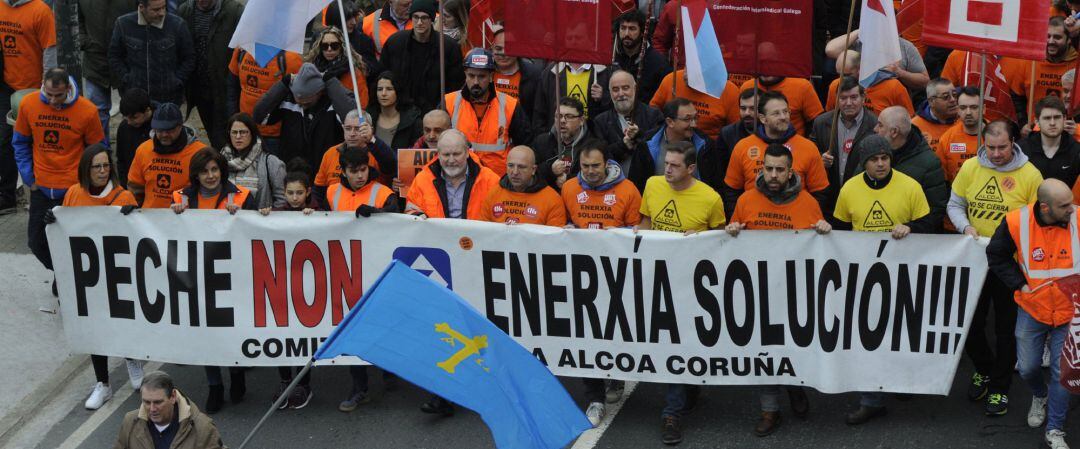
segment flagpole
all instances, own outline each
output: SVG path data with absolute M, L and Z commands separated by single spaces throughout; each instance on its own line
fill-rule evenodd
M 828 140 L 827 151 L 832 152 L 837 143 L 837 130 L 840 119 L 839 108 L 839 99 L 841 91 L 840 87 L 846 68 L 847 51 L 850 47 L 850 43 L 855 9 L 857 4 L 857 0 L 851 0 L 847 25 L 847 31 L 845 35 L 845 44 L 840 60 L 841 66 L 835 96 L 835 105 L 836 105 L 830 126 L 830 131 Z
M 1034 92 L 1034 87 L 1036 83 L 1036 73 L 1035 62 L 1031 60 L 1030 65 L 1030 78 L 1028 94 L 1027 99 L 1027 115 L 1026 119 L 1031 120 L 1033 115 L 1034 99 L 1033 100 Z
M 348 34 L 345 15 L 342 0 L 336 0 L 338 8 L 339 16 L 345 43 L 346 54 L 349 64 L 350 77 L 352 81 L 353 91 L 354 98 L 358 112 L 359 119 L 361 123 L 365 120 L 362 108 L 362 104 L 359 95 L 358 80 L 357 82 L 355 71 L 356 66 L 353 57 L 353 52 Z
M 446 91 L 445 87 L 446 83 L 445 78 L 445 42 L 442 34 L 443 26 L 443 17 L 445 12 L 443 9 L 443 3 L 439 2 L 439 13 L 437 14 L 438 26 L 438 30 L 435 34 L 435 36 L 438 40 L 439 52 L 439 64 L 440 86 L 439 98 L 444 98 Z M 449 107 L 444 100 L 439 102 L 443 105 L 443 110 Z
M 650 30 L 652 21 L 654 20 L 653 9 L 654 0 L 649 0 L 647 4 L 647 9 L 650 11 L 643 30 L 641 30 L 642 36 L 641 48 L 639 52 L 638 67 L 637 73 L 635 79 L 641 79 L 644 66 L 644 61 L 647 49 L 646 45 L 650 42 L 651 36 Z
M 977 136 L 977 144 L 976 151 L 983 146 L 981 128 L 983 123 L 985 106 L 984 101 L 986 69 L 986 59 L 987 57 L 985 53 L 981 53 L 981 63 L 979 89 L 979 97 L 978 124 L 980 128 L 980 131 Z
M 283 402 L 287 400 L 291 393 L 301 380 L 310 370 L 316 360 L 312 357 L 303 368 L 293 379 L 283 392 L 279 396 L 269 409 L 256 424 L 238 447 L 238 449 L 244 449 L 250 441 L 274 412 L 279 409 Z
M 676 0 L 676 7 L 678 11 L 676 17 L 675 35 L 671 50 L 672 58 L 672 64 L 673 70 L 672 75 L 672 90 L 671 95 L 673 100 L 677 95 L 677 86 L 679 77 L 674 75 L 678 68 L 678 60 L 679 54 L 678 52 L 680 39 L 682 39 L 681 28 L 682 4 L 681 0 Z M 685 64 L 683 68 L 685 75 Z

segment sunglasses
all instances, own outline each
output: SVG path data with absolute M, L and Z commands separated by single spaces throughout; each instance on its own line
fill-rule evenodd
M 324 42 L 320 44 L 320 48 L 325 51 L 328 50 L 340 50 L 341 48 L 341 43 L 339 42 Z

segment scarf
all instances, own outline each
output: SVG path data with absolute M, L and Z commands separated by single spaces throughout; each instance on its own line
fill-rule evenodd
M 257 140 L 248 150 L 246 154 L 241 156 L 239 152 L 230 146 L 225 146 L 222 151 L 222 154 L 228 161 L 230 172 L 239 174 L 247 171 L 261 154 L 261 141 Z

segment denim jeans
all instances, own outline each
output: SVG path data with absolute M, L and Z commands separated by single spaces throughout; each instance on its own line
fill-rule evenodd
M 1028 384 L 1034 396 L 1042 398 L 1049 395 L 1046 426 L 1046 430 L 1062 430 L 1069 405 L 1070 394 L 1060 383 L 1060 370 L 1059 361 L 1063 345 L 1069 329 L 1069 323 L 1054 327 L 1038 321 L 1021 308 L 1017 316 L 1015 332 L 1020 377 Z M 1048 336 L 1050 340 L 1050 381 L 1048 385 L 1042 373 L 1041 364 L 1044 346 Z
M 208 385 L 213 386 L 223 386 L 223 380 L 221 372 L 221 367 L 215 366 L 204 366 L 204 370 L 207 378 Z M 238 375 L 243 376 L 244 374 L 243 368 L 233 367 L 229 367 L 230 375 Z
M 884 402 L 885 394 L 881 392 L 861 392 L 860 395 L 860 406 L 875 408 L 882 407 L 884 406 Z
M 32 190 L 30 196 L 28 227 L 28 246 L 32 252 L 37 258 L 47 269 L 52 270 L 53 266 L 45 229 L 46 225 L 44 218 L 46 211 L 51 210 L 53 207 L 62 205 L 62 199 L 51 199 L 39 190 Z
M 369 380 L 368 371 L 369 366 L 363 365 L 350 365 L 349 370 L 353 385 L 352 394 L 361 393 L 367 393 Z M 384 383 L 385 381 L 397 378 L 394 374 L 388 371 L 383 371 L 383 375 Z
M 781 393 L 786 390 L 787 391 L 796 390 L 803 387 L 795 386 L 766 385 L 761 387 L 760 394 L 760 400 L 761 410 L 764 412 L 776 412 L 780 411 L 780 401 Z
M 700 386 L 695 385 L 677 384 L 669 384 L 667 393 L 665 398 L 666 404 L 662 412 L 661 417 L 682 417 L 692 406 L 688 405 L 695 403 L 700 392 Z
M 105 138 L 104 142 L 108 147 L 110 140 L 110 134 L 109 123 L 112 100 L 111 89 L 97 85 L 88 79 L 84 79 L 84 88 L 83 92 L 84 96 L 92 102 L 97 107 L 99 119 L 101 123 Z

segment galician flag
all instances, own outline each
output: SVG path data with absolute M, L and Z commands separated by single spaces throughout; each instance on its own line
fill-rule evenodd
M 887 66 L 902 59 L 893 4 L 891 0 L 864 0 L 861 11 L 861 23 L 859 33 L 859 38 L 862 44 L 859 77 L 860 84 L 866 89 L 876 83 L 880 75 L 878 71 Z
M 305 31 L 308 23 L 333 0 L 248 0 L 229 45 L 230 48 L 242 48 L 252 55 L 260 66 L 265 66 L 282 50 L 298 53 L 303 53 Z
M 716 98 L 720 98 L 728 79 L 728 73 L 714 27 L 705 2 L 699 2 L 682 6 L 683 40 L 685 44 L 686 66 L 686 73 L 688 85 L 695 90 Z

